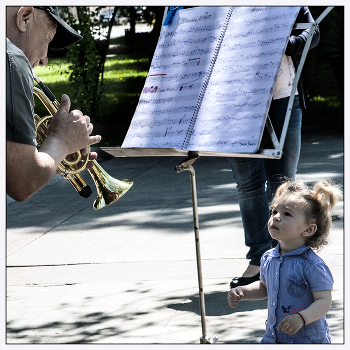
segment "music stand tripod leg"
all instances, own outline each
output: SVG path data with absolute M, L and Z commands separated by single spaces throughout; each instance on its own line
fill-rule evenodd
M 190 173 L 192 195 L 193 217 L 194 228 L 195 238 L 196 254 L 197 262 L 197 269 L 199 289 L 199 294 L 200 308 L 202 331 L 202 336 L 200 339 L 200 343 L 203 344 L 215 343 L 217 339 L 216 337 L 211 338 L 207 336 L 206 324 L 205 315 L 205 306 L 204 297 L 202 276 L 201 257 L 200 251 L 199 228 L 199 224 L 197 206 L 197 197 L 195 176 L 195 172 L 192 166 L 193 162 L 198 158 L 198 154 L 196 157 L 189 157 L 183 162 L 179 165 L 175 167 L 175 172 L 180 172 L 187 169 Z

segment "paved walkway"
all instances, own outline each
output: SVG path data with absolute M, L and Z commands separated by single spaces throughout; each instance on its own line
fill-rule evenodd
M 25 203 L 10 203 L 7 207 L 7 338 L 6 343 L 33 343 L 60 344 L 75 343 L 112 344 L 198 344 L 202 333 L 198 294 L 198 287 L 189 172 L 176 173 L 173 168 L 184 159 L 180 157 L 153 157 L 149 158 L 126 158 L 98 159 L 106 172 L 119 179 L 134 178 L 134 185 L 126 195 L 109 207 L 98 211 L 91 209 L 95 194 L 89 199 L 80 198 L 68 182 L 58 177 Z M 262 337 L 267 314 L 266 301 L 241 302 L 235 310 L 229 307 L 226 298 L 230 279 L 244 271 L 246 264 L 243 232 L 237 199 L 237 191 L 226 159 L 202 157 L 194 163 L 197 185 L 201 253 L 208 337 L 218 337 L 216 344 L 233 343 L 258 343 Z M 325 135 L 303 135 L 302 152 L 297 177 L 311 182 L 328 177 L 343 186 L 343 135 Z M 343 343 L 343 282 L 344 278 L 343 261 L 343 203 L 339 203 L 333 213 L 341 219 L 334 221 L 330 244 L 320 254 L 330 267 L 335 279 L 332 308 L 328 314 L 333 343 Z M 89 174 L 84 172 L 84 178 L 94 187 Z

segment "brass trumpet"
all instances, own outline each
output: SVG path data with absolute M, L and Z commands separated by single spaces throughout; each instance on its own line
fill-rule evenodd
M 134 182 L 129 179 L 119 180 L 112 177 L 98 164 L 96 160 L 93 160 L 93 168 L 87 169 L 91 176 L 95 184 L 97 191 L 97 197 L 93 204 L 93 209 L 97 210 L 108 206 L 116 201 L 128 191 Z M 33 92 L 45 106 L 50 115 L 42 118 L 35 114 L 34 116 L 36 125 L 36 134 L 38 149 L 48 134 L 48 125 L 52 118 L 59 108 L 59 103 L 49 88 L 40 81 L 33 71 L 33 75 L 34 79 L 41 88 L 34 87 Z M 82 161 L 80 151 L 78 151 L 73 161 L 66 158 L 60 164 L 58 168 L 62 176 L 68 180 L 82 197 L 87 198 L 92 194 L 91 189 L 80 174 L 86 167 L 90 157 L 87 156 L 85 161 Z M 83 164 L 78 168 L 75 167 L 79 162 Z M 90 152 L 90 146 L 88 146 L 88 155 Z

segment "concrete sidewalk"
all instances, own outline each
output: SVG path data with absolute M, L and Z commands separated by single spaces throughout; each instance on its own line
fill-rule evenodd
M 110 175 L 118 179 L 132 178 L 135 184 L 120 200 L 105 209 L 94 211 L 91 206 L 96 195 L 94 185 L 88 173 L 84 171 L 83 176 L 95 192 L 89 199 L 80 198 L 68 182 L 58 177 L 26 202 L 8 204 L 7 212 L 7 343 L 27 343 L 66 344 L 72 343 L 117 344 L 198 344 L 202 335 L 198 289 L 190 178 L 189 172 L 176 173 L 173 168 L 184 159 L 180 157 L 149 157 L 143 158 L 116 158 L 105 160 L 101 158 L 99 162 Z M 226 158 L 212 158 L 202 157 L 194 163 L 197 185 L 199 226 L 207 331 L 208 337 L 218 337 L 216 344 L 233 343 L 258 343 L 264 334 L 265 320 L 267 316 L 266 301 L 242 302 L 233 310 L 227 304 L 227 294 L 230 280 L 244 271 L 247 263 L 243 232 L 237 197 L 237 190 Z M 302 153 L 296 177 L 311 182 L 328 177 L 343 187 L 343 136 L 338 134 L 318 135 L 303 135 Z M 333 343 L 340 344 L 344 341 L 343 320 L 344 281 L 343 256 L 344 248 L 343 225 L 343 202 L 336 206 L 333 214 L 341 218 L 333 222 L 331 242 L 320 254 L 330 267 L 335 279 L 332 307 L 328 315 Z

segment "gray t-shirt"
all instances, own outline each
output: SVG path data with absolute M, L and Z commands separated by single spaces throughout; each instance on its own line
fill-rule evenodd
M 34 104 L 33 89 L 34 85 L 30 63 L 22 51 L 7 39 L 6 40 L 6 115 L 7 119 L 6 124 L 6 139 L 15 142 L 37 146 L 36 137 L 36 131 L 34 117 Z

